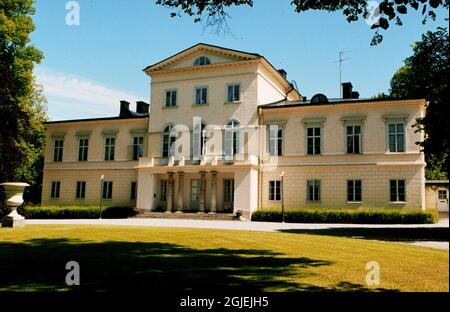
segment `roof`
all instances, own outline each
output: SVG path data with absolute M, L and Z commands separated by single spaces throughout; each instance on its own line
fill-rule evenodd
M 426 180 L 426 184 L 449 184 L 449 180 Z
M 73 123 L 84 122 L 103 121 L 109 121 L 122 120 L 139 119 L 149 118 L 149 115 L 139 115 L 139 116 L 119 117 L 107 117 L 101 118 L 81 119 L 68 120 L 54 121 L 48 121 L 43 123 L 46 124 L 56 124 Z
M 311 103 L 311 101 L 286 101 L 284 100 L 272 103 L 260 105 L 261 108 L 266 109 L 282 108 L 297 107 L 324 106 L 328 105 L 351 104 L 369 103 L 380 102 L 387 102 L 385 101 L 395 102 L 409 100 L 413 99 L 328 99 L 328 102 L 324 103 Z M 419 98 L 414 100 L 420 100 Z
M 156 67 L 165 63 L 169 60 L 180 56 L 191 50 L 192 50 L 203 47 L 207 48 L 218 49 L 228 51 L 232 53 L 245 54 L 253 58 L 262 58 L 262 56 L 256 53 L 253 53 L 236 50 L 208 44 L 203 43 L 199 43 L 186 49 L 167 58 L 152 65 L 147 66 L 143 71 L 146 71 L 152 68 Z
M 273 71 L 274 69 L 275 74 L 279 76 L 280 80 L 294 89 L 290 92 L 296 92 L 299 98 L 302 98 L 300 91 L 296 90 L 291 82 L 287 80 L 287 77 L 283 76 L 278 69 L 277 69 L 263 56 L 257 53 L 246 52 L 238 50 L 231 49 L 219 46 L 202 43 L 197 44 L 152 65 L 146 67 L 143 71 L 147 73 L 152 70 L 156 70 L 165 65 L 170 63 L 169 61 L 183 56 L 183 54 L 187 54 L 188 52 L 203 48 L 217 50 L 221 50 L 227 52 L 231 54 L 237 54 L 250 60 L 263 60 Z

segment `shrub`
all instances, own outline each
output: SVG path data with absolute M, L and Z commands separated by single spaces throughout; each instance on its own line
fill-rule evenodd
M 22 210 L 22 212 L 26 219 L 98 219 L 100 216 L 100 208 L 97 206 L 87 206 L 85 207 L 27 207 Z M 127 207 L 107 207 L 102 210 L 102 218 L 109 219 L 126 218 L 135 216 L 137 213 L 133 208 Z
M 292 223 L 339 223 L 362 224 L 432 224 L 437 222 L 438 218 L 437 213 L 429 211 L 425 212 L 416 210 L 412 211 L 404 210 L 376 210 L 332 209 L 295 209 L 285 211 L 285 222 Z M 281 210 L 261 210 L 253 213 L 252 217 L 252 221 L 267 222 L 282 222 L 282 214 Z

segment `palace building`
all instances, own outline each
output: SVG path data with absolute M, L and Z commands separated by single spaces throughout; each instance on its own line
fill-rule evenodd
M 286 208 L 384 208 L 425 209 L 425 157 L 417 143 L 424 136 L 412 126 L 426 113 L 426 101 L 422 99 L 412 100 L 360 99 L 350 83 L 343 84 L 343 99 L 331 99 L 319 94 L 307 100 L 288 79 L 286 71 L 276 69 L 263 56 L 205 44 L 199 44 L 144 69 L 151 80 L 151 105 L 138 101 L 135 111 L 131 111 L 129 102 L 121 101 L 119 117 L 48 122 L 42 199 L 43 205 L 98 205 L 100 200 L 104 205 L 136 207 L 142 211 L 226 213 L 241 211 L 247 216 L 259 209 L 281 207 L 282 201 Z

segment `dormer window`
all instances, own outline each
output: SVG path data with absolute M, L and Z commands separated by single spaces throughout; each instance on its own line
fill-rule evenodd
M 197 58 L 194 63 L 194 66 L 199 66 L 210 65 L 211 63 L 210 59 L 209 58 L 205 56 L 200 56 L 202 57 Z

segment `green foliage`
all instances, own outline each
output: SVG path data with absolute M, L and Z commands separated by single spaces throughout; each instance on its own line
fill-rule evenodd
M 338 1 L 322 0 L 318 1 L 314 0 L 291 0 L 291 4 L 294 8 L 295 12 L 299 13 L 312 10 L 318 10 L 331 12 L 340 11 L 346 18 L 348 22 L 354 22 L 361 18 L 367 18 L 371 15 L 379 20 L 371 27 L 376 31 L 372 40 L 372 45 L 378 44 L 383 40 L 383 36 L 379 32 L 380 29 L 387 30 L 392 22 L 399 26 L 403 25 L 402 16 L 411 11 L 420 11 L 422 14 L 422 23 L 425 24 L 428 19 L 436 20 L 436 10 L 443 7 L 449 9 L 449 0 L 381 0 L 377 8 L 369 8 L 368 1 L 356 1 L 352 0 Z M 226 20 L 228 16 L 226 9 L 232 6 L 253 6 L 253 0 L 156 0 L 156 4 L 175 9 L 179 11 L 170 13 L 172 17 L 179 16 L 184 13 L 195 18 L 193 22 L 200 22 L 206 20 L 206 26 L 215 26 L 220 28 L 226 25 Z M 369 11 L 373 9 L 374 13 Z
M 448 92 L 449 52 L 449 37 L 448 30 L 443 28 L 439 28 L 434 32 L 429 31 L 422 36 L 422 40 L 413 44 L 413 55 L 409 57 L 404 61 L 405 65 L 396 72 L 391 81 L 391 86 L 390 95 L 394 98 L 419 99 L 423 98 L 429 101 L 426 116 L 417 120 L 416 127 L 417 131 L 425 131 L 426 135 L 425 140 L 419 144 L 424 148 L 428 164 L 427 171 L 430 179 L 434 176 L 438 176 L 447 177 L 449 168 L 448 159 L 449 148 L 448 139 L 448 126 L 449 114 L 448 105 L 449 101 Z
M 99 219 L 100 215 L 100 206 L 87 206 L 85 207 L 27 207 L 19 211 L 28 219 Z M 102 209 L 101 216 L 105 219 L 116 219 L 132 217 L 138 213 L 133 208 L 127 207 L 107 207 Z
M 289 223 L 338 223 L 361 224 L 431 224 L 436 223 L 438 218 L 436 212 L 409 211 L 405 210 L 366 210 L 344 209 L 294 209 L 285 211 L 285 221 Z M 259 210 L 252 214 L 252 221 L 269 222 L 282 222 L 282 214 L 281 209 L 272 210 Z
M 46 121 L 45 101 L 40 88 L 35 85 L 32 71 L 35 64 L 42 60 L 42 53 L 30 43 L 30 34 L 35 28 L 31 17 L 34 13 L 33 0 L 1 0 L 0 5 L 0 123 L 2 127 L 0 134 L 0 181 L 22 181 L 34 184 L 25 196 L 35 193 L 39 193 L 39 187 L 41 170 L 43 161 L 42 152 L 45 136 L 45 130 L 41 122 Z

